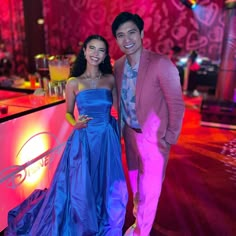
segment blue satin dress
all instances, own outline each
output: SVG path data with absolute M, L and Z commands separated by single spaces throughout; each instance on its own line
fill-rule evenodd
M 83 90 L 76 97 L 76 102 L 80 115 L 87 115 L 93 118 L 88 124 L 88 127 L 80 130 L 74 130 L 69 138 L 49 189 L 47 190 L 37 190 L 19 206 L 9 212 L 8 217 L 8 227 L 6 231 L 6 235 L 58 236 L 121 236 L 125 217 L 126 207 L 128 196 L 126 183 L 122 166 L 120 140 L 118 133 L 118 128 L 116 120 L 110 115 L 112 103 L 112 94 L 110 90 L 103 88 Z

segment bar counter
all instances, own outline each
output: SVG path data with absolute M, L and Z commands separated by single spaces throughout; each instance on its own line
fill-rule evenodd
M 65 102 L 65 99 L 54 96 L 55 97 L 47 96 L 42 96 L 31 94 L 23 94 L 19 93 L 18 96 L 13 97 L 6 99 L 0 100 L 0 107 L 4 105 L 8 107 L 8 112 L 5 114 L 0 113 L 0 123 L 4 122 L 8 120 L 16 118 L 22 116 L 47 108 L 51 106 L 57 105 Z M 0 90 L 0 91 L 0 93 L 6 92 Z
M 35 95 L 33 90 L 25 86 L 22 88 L 0 88 L 0 105 L 8 105 L 8 110 L 7 114 L 0 114 L 0 148 L 1 152 L 0 173 L 0 202 L 3 203 L 0 208 L 0 232 L 6 228 L 7 222 L 8 212 L 24 200 L 36 189 L 43 189 L 49 187 L 51 179 L 54 173 L 63 151 L 66 142 L 73 128 L 65 121 L 65 100 L 63 97 L 43 95 L 43 96 Z
M 47 108 L 51 106 L 57 105 L 65 102 L 65 98 L 57 96 L 39 95 L 35 95 L 34 93 L 36 89 L 40 89 L 38 83 L 37 85 L 33 90 L 30 86 L 29 82 L 25 82 L 23 85 L 19 86 L 12 87 L 6 88 L 1 88 L 0 86 L 0 108 L 5 105 L 8 109 L 8 113 L 4 114 L 0 111 L 0 123 L 4 122 L 8 120 L 16 118 L 34 112 Z

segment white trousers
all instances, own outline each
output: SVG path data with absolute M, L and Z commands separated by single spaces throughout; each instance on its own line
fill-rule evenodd
M 133 213 L 136 218 L 136 226 L 133 235 L 142 236 L 149 236 L 156 214 L 156 212 L 164 178 L 170 149 L 170 145 L 163 139 L 153 142 L 149 140 L 148 136 L 143 133 L 138 133 L 126 125 L 124 128 L 124 137 L 126 153 L 127 162 L 129 174 L 129 178 L 133 194 L 133 202 L 134 204 Z

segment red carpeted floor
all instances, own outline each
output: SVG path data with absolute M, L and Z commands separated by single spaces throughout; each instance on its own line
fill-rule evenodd
M 200 110 L 201 97 L 196 98 L 185 98 L 186 109 L 182 131 L 177 144 L 172 147 L 162 191 L 156 216 L 151 235 L 152 236 L 232 236 L 236 235 L 236 131 L 234 130 L 200 126 L 201 115 Z M 125 230 L 133 223 L 134 219 L 132 215 L 132 200 L 130 196 L 124 229 Z M 125 156 L 123 154 L 123 161 L 125 170 L 127 175 Z

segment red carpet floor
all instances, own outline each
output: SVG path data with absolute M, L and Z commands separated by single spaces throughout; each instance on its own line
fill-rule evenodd
M 178 143 L 172 147 L 169 161 L 157 212 L 151 235 L 152 236 L 236 236 L 236 131 L 234 130 L 206 127 L 200 125 L 201 116 L 199 106 L 200 108 L 201 97 L 189 99 L 185 98 L 186 108 L 183 127 Z M 126 220 L 124 230 L 128 228 L 133 223 L 134 219 L 132 215 L 132 200 L 130 197 L 127 209 Z M 127 175 L 125 156 L 123 154 L 123 161 L 125 170 Z

